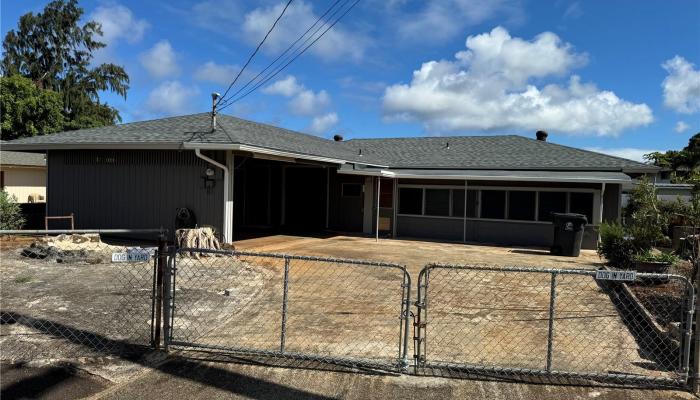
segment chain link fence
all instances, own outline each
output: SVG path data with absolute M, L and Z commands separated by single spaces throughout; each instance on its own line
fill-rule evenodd
M 291 361 L 318 361 L 356 368 L 372 368 L 402 371 L 407 365 L 407 338 L 410 279 L 404 267 L 388 263 L 250 252 L 210 251 L 180 249 L 176 253 L 170 274 L 166 274 L 165 304 L 171 317 L 166 333 L 167 345 L 181 348 L 223 351 L 237 354 L 281 358 Z
M 157 241 L 162 232 L 154 230 L 76 230 L 72 231 L 0 231 L 0 360 L 13 362 L 72 359 L 80 357 L 128 356 L 139 354 L 153 344 L 154 280 Z M 118 236 L 140 237 L 144 240 L 119 241 Z
M 631 273 L 612 274 L 590 270 L 524 268 L 432 264 L 425 267 L 419 277 L 415 342 L 415 367 L 418 374 L 510 376 L 563 381 L 568 383 L 587 382 L 652 385 L 681 385 L 687 382 L 694 299 L 693 287 L 686 278 L 674 275 Z M 636 293 L 655 292 L 659 297 L 647 297 L 643 301 Z

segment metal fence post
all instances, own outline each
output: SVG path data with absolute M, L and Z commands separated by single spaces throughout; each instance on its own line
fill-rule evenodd
M 404 298 L 402 302 L 402 306 L 400 326 L 400 343 L 399 345 L 400 367 L 403 372 L 407 371 L 408 367 L 407 351 L 408 347 L 409 323 L 409 319 L 411 304 L 410 298 L 411 284 L 410 276 L 407 271 L 404 271 L 403 294 Z
M 154 304 L 155 308 L 155 330 L 153 341 L 154 346 L 156 350 L 160 349 L 161 335 L 161 327 L 163 296 L 163 273 L 167 259 L 166 250 L 166 243 L 165 236 L 161 235 L 158 240 L 156 270 L 156 277 L 155 300 Z
M 172 284 L 175 271 L 175 265 L 176 251 L 174 250 L 168 253 L 163 275 L 163 296 L 162 300 L 163 318 L 163 350 L 168 351 L 169 343 L 172 337 L 171 331 L 172 311 L 171 305 L 174 307 L 173 303 L 172 305 L 174 284 Z
M 285 350 L 286 334 L 287 312 L 288 304 L 289 273 L 290 261 L 289 257 L 285 256 L 284 259 L 284 272 L 283 293 L 282 316 L 281 330 L 280 347 L 280 352 L 284 353 Z
M 695 269 L 696 275 L 694 278 L 694 283 L 695 288 L 694 292 L 695 298 L 690 300 L 694 302 L 695 312 L 695 324 L 693 345 L 694 345 L 692 356 L 693 356 L 693 360 L 692 391 L 696 394 L 700 394 L 700 315 L 700 269 L 696 263 Z M 692 324 L 688 329 L 693 329 Z M 690 349 L 688 349 L 687 353 L 690 353 Z
M 556 287 L 556 279 L 557 273 L 553 271 L 551 275 L 550 293 L 549 316 L 548 333 L 547 352 L 546 367 L 546 371 L 551 372 L 552 368 L 553 348 L 554 321 L 555 313 Z

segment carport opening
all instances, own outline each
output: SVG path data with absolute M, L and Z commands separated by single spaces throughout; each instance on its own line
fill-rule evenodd
M 277 161 L 236 155 L 234 173 L 234 240 L 239 240 L 270 235 L 287 234 L 315 237 L 330 237 L 340 232 L 347 233 L 362 233 L 363 181 L 357 177 L 346 177 L 337 174 L 335 165 Z

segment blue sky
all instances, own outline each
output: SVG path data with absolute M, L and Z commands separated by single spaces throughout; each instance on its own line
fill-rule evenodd
M 514 134 L 533 136 L 536 129 L 548 130 L 552 142 L 589 148 L 637 159 L 647 151 L 684 147 L 689 136 L 700 130 L 700 2 L 693 0 L 652 1 L 514 0 L 452 0 L 430 1 L 392 0 L 361 0 L 353 10 L 303 55 L 263 87 L 223 111 L 241 117 L 328 137 L 340 132 L 347 138 L 357 137 Z M 124 66 L 132 80 L 127 100 L 108 94 L 102 99 L 120 109 L 124 122 L 208 111 L 211 91 L 223 92 L 283 7 L 285 1 L 175 0 L 166 2 L 82 0 L 86 18 L 101 21 L 108 46 L 97 54 L 96 62 L 113 62 Z M 295 0 L 242 77 L 241 84 L 264 68 L 326 10 L 333 1 Z M 47 1 L 1 1 L 1 34 L 16 27 L 19 16 L 29 11 L 40 12 Z

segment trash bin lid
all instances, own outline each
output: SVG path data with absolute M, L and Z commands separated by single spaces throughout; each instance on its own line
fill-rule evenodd
M 573 213 L 553 213 L 555 212 L 551 213 L 553 219 L 558 220 L 564 220 L 574 222 L 578 222 L 587 223 L 587 216 L 583 214 Z

